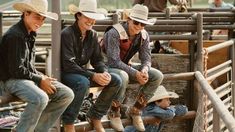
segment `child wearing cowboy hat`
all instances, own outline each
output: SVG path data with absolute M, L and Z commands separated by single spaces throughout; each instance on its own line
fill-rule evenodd
M 48 0 L 25 0 L 18 3 L 13 3 L 13 8 L 18 11 L 22 12 L 21 20 L 9 28 L 7 32 L 3 36 L 0 46 L 0 81 L 3 81 L 5 86 L 4 90 L 8 93 L 18 98 L 27 103 L 24 111 L 21 115 L 20 119 L 16 127 L 13 131 L 20 132 L 46 132 L 52 127 L 55 122 L 61 115 L 67 107 L 72 101 L 74 97 L 74 95 L 71 89 L 59 82 L 55 78 L 49 77 L 37 71 L 38 70 L 34 67 L 35 59 L 35 43 L 36 33 L 43 24 L 46 17 L 57 21 L 58 17 L 57 13 L 48 12 Z
M 160 122 L 161 123 L 157 122 L 154 124 L 146 124 L 145 126 L 146 132 L 160 132 L 162 129 L 164 124 L 164 120 L 168 120 L 173 118 L 175 116 L 181 116 L 185 115 L 188 111 L 188 108 L 184 105 L 179 105 L 171 106 L 170 103 L 170 98 L 176 98 L 180 97 L 174 92 L 170 92 L 166 90 L 164 86 L 160 85 L 154 94 L 154 96 L 148 101 L 148 105 L 144 108 L 142 117 L 143 116 L 153 116 L 158 118 L 162 121 Z M 125 128 L 125 132 L 136 132 L 136 129 L 132 126 L 128 126 Z

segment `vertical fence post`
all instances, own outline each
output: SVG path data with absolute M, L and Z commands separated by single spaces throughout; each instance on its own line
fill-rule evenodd
M 119 18 L 118 13 L 114 13 L 112 17 L 113 21 L 113 24 L 117 24 L 119 22 Z
M 53 50 L 52 51 L 52 58 L 53 62 L 50 69 L 52 74 L 52 77 L 57 78 L 59 81 L 60 79 L 60 42 L 61 24 L 61 18 L 60 11 L 61 13 L 60 4 L 61 0 L 52 0 L 52 12 L 54 12 L 58 14 L 58 21 L 56 21 L 52 20 L 52 24 L 51 29 L 52 39 L 51 46 Z M 50 132 L 60 132 L 60 118 L 50 130 Z
M 0 12 L 0 38 L 2 36 L 3 30 L 3 23 L 2 25 L 3 17 L 2 12 Z

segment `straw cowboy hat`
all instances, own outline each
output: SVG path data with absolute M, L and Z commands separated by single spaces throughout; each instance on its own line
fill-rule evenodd
M 75 14 L 79 12 L 89 18 L 94 19 L 104 19 L 105 17 L 106 16 L 102 13 L 99 13 L 97 9 L 97 1 L 95 0 L 80 0 L 79 7 L 75 6 L 77 5 L 71 4 L 69 6 L 69 10 L 71 14 Z
M 138 4 L 136 4 L 131 10 L 129 17 L 133 20 L 137 21 L 141 23 L 143 23 L 149 25 L 153 25 L 155 23 L 156 19 L 148 19 L 148 10 L 147 6 L 142 5 Z
M 13 8 L 16 10 L 21 11 L 19 12 L 31 11 L 39 14 L 43 16 L 54 20 L 58 20 L 58 15 L 56 13 L 48 12 L 48 1 L 46 0 L 23 0 L 25 1 L 13 4 Z
M 166 90 L 164 86 L 160 85 L 155 92 L 153 97 L 147 102 L 149 103 L 154 102 L 161 99 L 168 98 L 178 98 L 179 97 L 178 94 L 177 94 L 174 92 L 170 92 Z

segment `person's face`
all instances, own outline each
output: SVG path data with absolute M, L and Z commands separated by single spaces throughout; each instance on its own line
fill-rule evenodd
M 80 14 L 82 15 L 79 15 L 77 16 L 79 20 L 78 23 L 79 26 L 82 32 L 83 31 L 91 30 L 93 25 L 95 24 L 95 19 L 93 19 L 89 18 L 84 15 Z
M 24 20 L 26 27 L 28 31 L 29 32 L 33 31 L 35 32 L 44 24 L 45 18 L 46 17 L 42 16 L 41 15 L 34 12 L 25 12 L 24 15 Z
M 144 28 L 146 24 L 141 23 L 134 20 L 130 20 L 128 21 L 129 23 L 129 33 L 130 35 L 134 35 L 139 34 L 142 29 L 144 29 Z
M 171 103 L 169 98 L 164 98 L 164 100 L 163 98 L 161 102 L 157 102 L 156 100 L 156 104 L 157 103 L 159 107 L 164 108 L 165 108 L 169 107 Z

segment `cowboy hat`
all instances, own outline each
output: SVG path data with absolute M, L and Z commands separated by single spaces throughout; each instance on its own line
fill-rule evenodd
M 79 12 L 89 18 L 94 19 L 104 19 L 105 17 L 106 16 L 102 13 L 98 13 L 97 8 L 97 1 L 95 0 L 80 0 L 79 7 L 75 6 L 77 5 L 71 4 L 69 6 L 69 10 L 71 14 L 75 14 Z
M 161 99 L 168 98 L 177 98 L 180 96 L 174 92 L 170 92 L 166 90 L 164 86 L 160 85 L 155 92 L 153 96 L 148 102 L 149 103 L 154 102 Z
M 148 10 L 147 6 L 142 5 L 138 4 L 136 4 L 136 6 L 135 4 L 131 10 L 130 15 L 129 14 L 130 19 L 137 21 L 141 23 L 143 23 L 148 25 L 152 25 L 156 22 L 152 21 L 152 19 L 148 19 Z
M 39 14 L 43 16 L 54 20 L 58 20 L 58 15 L 56 13 L 48 12 L 48 1 L 46 0 L 23 0 L 25 1 L 13 4 L 13 8 L 16 10 L 21 11 L 19 12 L 31 11 Z

